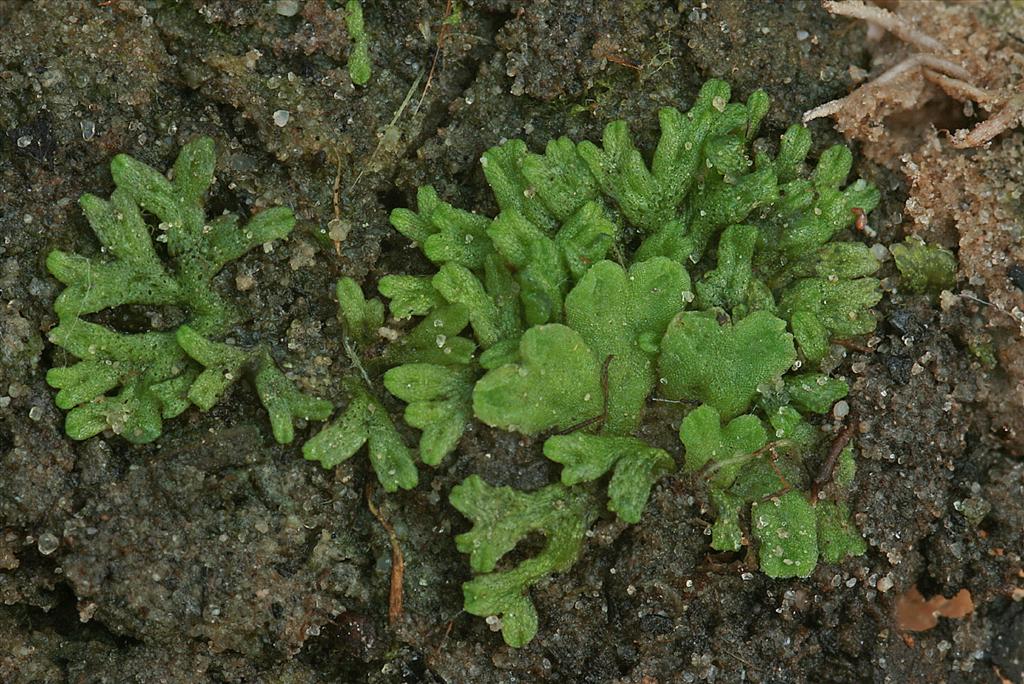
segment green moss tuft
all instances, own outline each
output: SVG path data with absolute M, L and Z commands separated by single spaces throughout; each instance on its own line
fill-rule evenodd
M 770 103 L 763 92 L 731 104 L 728 84 L 709 80 L 688 113 L 669 108 L 660 111 L 661 137 L 649 161 L 622 120 L 607 124 L 601 144 L 558 138 L 539 155 L 515 139 L 485 151 L 480 162 L 499 209 L 494 218 L 454 208 L 428 186 L 418 189 L 416 210 L 395 209 L 390 220 L 438 268 L 433 276 L 387 276 L 379 283 L 394 319 L 424 318 L 380 356 L 369 358 L 391 393 L 407 403 L 406 421 L 421 430 L 420 459 L 433 466 L 454 450 L 471 419 L 543 440 L 545 456 L 562 465 L 561 483 L 529 494 L 488 485 L 474 475 L 452 491 L 451 502 L 475 524 L 458 542 L 478 576 L 464 586 L 467 610 L 477 615 L 500 615 L 506 642 L 522 646 L 537 630 L 537 616 L 525 590 L 545 574 L 566 569 L 578 553 L 587 526 L 603 503 L 625 522 L 638 522 L 656 481 L 675 468 L 670 454 L 639 439 L 648 403 L 657 398 L 679 406 L 687 471 L 700 474 L 716 513 L 711 546 L 736 551 L 745 543 L 757 543 L 764 572 L 775 577 L 806 575 L 820 558 L 836 559 L 858 547 L 836 532 L 846 488 L 833 481 L 820 501 L 809 501 L 806 492 L 822 450 L 820 433 L 803 415 L 825 412 L 848 391 L 844 382 L 816 369 L 834 340 L 874 329 L 878 262 L 865 245 L 840 240 L 860 212 L 876 206 L 879 193 L 863 180 L 846 185 L 853 155 L 842 146 L 827 149 L 812 167 L 806 163 L 811 134 L 799 125 L 786 131 L 773 158 L 755 137 Z M 540 554 L 507 571 L 495 572 L 495 563 L 532 530 L 549 538 Z M 362 311 L 362 294 L 351 289 L 352 311 Z M 817 509 L 824 503 L 836 503 L 820 521 Z M 343 451 L 362 441 L 357 428 Z
M 324 420 L 331 412 L 331 403 L 300 394 L 274 365 L 266 348 L 243 349 L 212 341 L 224 337 L 241 318 L 212 285 L 212 278 L 228 263 L 258 245 L 288 236 L 295 223 L 290 209 L 279 207 L 264 210 L 240 227 L 237 215 L 226 214 L 208 222 L 203 207 L 205 193 L 212 183 L 216 156 L 212 139 L 199 138 L 183 147 L 173 167 L 171 178 L 126 155 L 117 155 L 110 165 L 116 187 L 109 200 L 86 194 L 79 202 L 107 257 L 88 257 L 55 250 L 46 257 L 48 270 L 66 286 L 53 304 L 60 323 L 48 334 L 51 341 L 79 359 L 73 366 L 50 368 L 46 381 L 59 390 L 55 403 L 68 411 L 65 432 L 74 439 L 86 439 L 108 429 L 135 443 L 151 442 L 161 435 L 164 420 L 177 416 L 194 404 L 205 411 L 213 406 L 230 384 L 248 372 L 254 379 L 258 395 L 270 413 L 274 436 L 281 443 L 293 439 L 293 418 Z M 187 313 L 185 323 L 169 332 L 122 333 L 83 317 L 129 304 L 178 307 Z M 172 266 L 165 265 L 157 253 L 143 211 L 159 219 L 156 240 L 166 243 Z

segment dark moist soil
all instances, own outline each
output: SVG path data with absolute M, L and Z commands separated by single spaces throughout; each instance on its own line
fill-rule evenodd
M 110 193 L 110 157 L 123 151 L 163 169 L 196 134 L 213 136 L 220 156 L 209 211 L 247 214 L 280 202 L 294 208 L 301 222 L 289 239 L 228 265 L 215 284 L 252 315 L 241 333 L 272 343 L 274 355 L 308 390 L 342 403 L 346 363 L 331 285 L 344 274 L 372 289 L 380 275 L 426 269 L 417 252 L 388 226 L 388 210 L 413 203 L 415 187 L 429 182 L 458 207 L 494 210 L 477 162 L 484 149 L 507 138 L 522 137 L 536 150 L 555 135 L 597 139 L 608 120 L 625 117 L 648 150 L 655 139 L 658 106 L 688 107 L 705 78 L 725 77 L 741 99 L 760 86 L 775 98 L 766 133 L 774 137 L 803 111 L 850 90 L 849 64 L 869 68 L 862 26 L 831 18 L 814 2 L 464 1 L 441 41 L 445 2 L 364 1 L 374 75 L 366 88 L 353 88 L 344 64 L 349 44 L 341 1 L 0 0 L 0 519 L 0 682 L 373 682 L 378 683 L 621 682 L 1019 682 L 1024 675 L 1024 605 L 1020 579 L 1024 514 L 1024 464 L 1006 452 L 985 411 L 999 368 L 989 369 L 968 350 L 972 321 L 921 296 L 890 295 L 879 307 L 881 323 L 869 349 L 834 360 L 851 384 L 851 406 L 863 423 L 853 510 L 870 548 L 865 556 L 818 568 L 808 580 L 770 581 L 736 556 L 714 556 L 707 545 L 710 514 L 695 480 L 681 476 L 663 479 L 638 526 L 599 520 L 577 566 L 532 591 L 541 617 L 539 636 L 524 649 L 509 649 L 482 619 L 461 613 L 461 585 L 469 571 L 452 538 L 468 524 L 446 503 L 450 487 L 474 471 L 494 483 L 534 489 L 552 479 L 537 444 L 476 427 L 440 468 L 423 470 L 415 491 L 371 497 L 397 533 L 406 567 L 403 618 L 388 625 L 391 552 L 387 534 L 367 507 L 376 480 L 363 458 L 326 471 L 301 459 L 298 444 L 276 445 L 252 389 L 241 383 L 209 414 L 190 409 L 149 446 L 133 446 L 112 435 L 71 442 L 43 375 L 65 355 L 46 341 L 58 285 L 44 270 L 45 254 L 55 248 L 95 254 L 98 246 L 76 203 L 82 192 Z M 927 597 L 969 589 L 976 610 L 925 632 L 902 633 L 892 614 L 897 598 L 915 585 Z M 884 201 L 871 220 L 884 244 L 900 238 L 905 187 L 900 177 L 860 161 L 857 171 L 880 185 Z M 647 423 L 653 439 L 673 434 L 680 417 L 661 404 Z M 840 140 L 826 122 L 814 124 L 816 150 Z M 328 225 L 350 229 L 338 253 L 326 235 Z M 284 128 L 273 121 L 277 109 L 290 112 Z

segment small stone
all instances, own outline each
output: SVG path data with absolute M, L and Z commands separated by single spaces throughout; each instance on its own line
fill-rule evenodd
M 1007 276 L 1013 285 L 1020 290 L 1024 292 L 1024 267 L 1015 263 L 1008 268 Z
M 351 223 L 335 218 L 328 222 L 328 237 L 335 242 L 344 242 L 351 229 Z
M 296 0 L 279 0 L 276 4 L 275 10 L 278 15 L 289 17 L 295 16 L 300 11 L 300 3 Z
M 892 579 L 888 575 L 878 580 L 877 587 L 878 591 L 884 593 L 893 587 L 894 583 Z
M 255 284 L 254 278 L 249 273 L 239 273 L 235 279 L 236 288 L 240 291 L 246 291 L 252 289 Z
M 48 69 L 41 74 L 40 82 L 43 87 L 48 88 L 55 86 L 64 80 L 64 73 L 59 69 Z
M 53 533 L 46 532 L 41 534 L 37 543 L 37 547 L 40 553 L 45 556 L 52 554 L 59 547 L 59 540 Z
M 839 400 L 833 408 L 833 414 L 836 419 L 841 419 L 847 416 L 850 412 L 850 408 L 848 402 L 844 400 Z
M 34 139 L 30 136 L 26 135 L 18 138 L 16 142 L 18 148 L 22 148 L 23 149 L 31 145 Z
M 273 114 L 273 120 L 276 126 L 281 127 L 286 126 L 290 118 L 290 112 L 287 110 L 276 110 Z

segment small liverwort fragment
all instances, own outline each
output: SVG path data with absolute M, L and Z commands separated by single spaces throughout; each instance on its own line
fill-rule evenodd
M 410 363 L 390 369 L 383 376 L 384 385 L 393 395 L 408 403 L 404 414 L 407 424 L 422 430 L 420 453 L 421 460 L 428 465 L 435 466 L 449 453 L 455 449 L 472 416 L 472 397 L 474 374 L 471 368 L 420 363 Z
M 528 156 L 526 144 L 522 140 L 514 139 L 487 150 L 481 158 L 481 165 L 500 209 L 504 212 L 513 211 L 519 214 L 545 234 L 552 235 L 558 222 L 524 174 L 524 163 Z
M 746 411 L 750 406 L 759 386 L 776 382 L 796 359 L 792 336 L 785 331 L 785 322 L 765 311 L 757 311 L 733 324 L 720 324 L 714 311 L 695 311 L 680 313 L 669 326 L 661 345 L 660 374 L 664 381 L 660 389 L 667 398 L 679 400 L 698 400 L 715 408 L 723 419 L 730 419 Z
M 919 238 L 909 238 L 902 243 L 891 245 L 890 250 L 901 276 L 901 285 L 911 292 L 936 294 L 944 290 L 953 290 L 956 285 L 957 260 L 953 253 L 937 245 L 929 245 Z
M 779 190 L 774 169 L 768 166 L 734 178 L 709 179 L 694 196 L 690 212 L 689 238 L 693 248 L 691 252 L 684 253 L 673 250 L 670 256 L 679 259 L 699 260 L 714 234 L 728 226 L 745 222 L 756 208 L 770 205 L 778 200 Z M 649 241 L 657 242 L 659 235 L 654 235 Z M 646 244 L 641 246 L 641 252 L 648 248 Z
M 753 536 L 759 543 L 758 555 L 761 571 L 772 578 L 805 577 L 811 573 L 816 565 L 818 555 L 817 536 L 817 521 L 814 508 L 799 491 L 791 491 L 785 494 L 762 501 L 755 501 L 751 507 L 751 525 Z
M 743 535 L 739 520 L 739 516 L 746 503 L 744 499 L 720 488 L 712 487 L 709 493 L 711 502 L 715 508 L 716 517 L 712 527 L 712 533 L 711 548 L 720 551 L 739 551 L 742 545 Z
M 279 206 L 264 210 L 240 226 L 237 216 L 226 214 L 208 221 L 204 209 L 204 195 L 213 182 L 216 155 L 212 139 L 199 137 L 183 147 L 168 176 L 124 154 L 115 156 L 110 167 L 116 188 L 108 201 L 88 194 L 81 198 L 82 209 L 107 256 L 89 257 L 55 250 L 47 256 L 47 267 L 66 287 L 53 304 L 60 323 L 49 332 L 50 340 L 79 359 L 75 366 L 51 368 L 46 379 L 59 390 L 56 403 L 67 410 L 66 433 L 74 439 L 85 439 L 108 429 L 134 443 L 152 442 L 161 435 L 164 420 L 177 416 L 193 404 L 209 409 L 250 358 L 252 351 L 230 348 L 218 342 L 242 318 L 212 284 L 213 278 L 224 266 L 256 246 L 287 236 L 295 225 L 291 210 Z M 175 332 L 122 333 L 82 317 L 124 305 L 173 306 L 184 312 L 184 322 Z M 159 240 L 166 243 L 167 263 L 157 254 L 143 211 L 158 218 Z M 290 434 L 275 429 L 275 436 Z
M 180 347 L 194 360 L 204 367 L 189 389 L 188 396 L 189 400 L 204 411 L 216 404 L 225 390 L 241 376 L 243 367 L 249 359 L 249 353 L 236 347 L 211 341 L 200 335 L 189 326 L 181 326 L 176 333 L 176 339 Z
M 328 401 L 306 395 L 297 390 L 293 384 L 282 372 L 274 362 L 267 350 L 263 349 L 254 355 L 254 384 L 261 402 L 268 413 L 273 434 L 278 443 L 290 443 L 294 437 L 294 420 L 298 419 L 322 421 L 327 419 L 333 411 L 333 405 Z
M 444 300 L 431 283 L 430 276 L 388 275 L 380 279 L 378 286 L 379 292 L 390 300 L 389 305 L 392 316 L 398 319 L 405 319 L 414 316 L 422 316 L 427 314 L 434 308 L 443 304 Z
M 489 425 L 530 435 L 557 428 L 565 429 L 600 415 L 602 408 L 601 366 L 579 333 L 561 324 L 549 324 L 528 329 L 520 341 L 517 360 L 489 371 L 477 382 L 473 392 L 473 406 L 476 417 Z
M 812 139 L 810 131 L 805 126 L 797 124 L 788 128 L 781 138 L 777 157 L 773 162 L 779 182 L 786 183 L 793 180 L 799 176 L 801 168 L 812 145 Z
M 359 0 L 348 0 L 346 7 L 346 25 L 351 45 L 348 62 L 348 68 L 351 80 L 355 85 L 366 86 L 371 76 L 371 63 L 369 55 L 369 40 L 365 29 L 363 11 Z
M 599 194 L 596 181 L 577 152 L 575 143 L 565 136 L 548 142 L 544 155 L 529 153 L 522 157 L 521 166 L 522 177 L 527 184 L 522 191 L 535 193 L 550 214 L 560 222 L 565 222 Z
M 488 233 L 496 249 L 510 266 L 515 269 L 515 277 L 518 283 L 525 322 L 530 325 L 538 325 L 550 322 L 560 322 L 562 317 L 562 301 L 567 288 L 568 276 L 562 253 L 557 243 L 538 228 L 515 209 L 504 209 L 491 224 Z
M 782 294 L 779 306 L 780 314 L 791 321 L 794 335 L 808 361 L 816 363 L 822 359 L 829 339 L 843 339 L 871 332 L 875 329 L 877 319 L 871 308 L 881 300 L 881 291 L 877 278 L 861 278 L 853 280 L 832 280 L 825 278 L 804 278 L 787 287 Z
M 700 308 L 708 308 L 717 307 L 729 310 L 747 302 L 749 288 L 753 277 L 751 261 L 758 236 L 758 230 L 754 226 L 734 225 L 724 230 L 719 241 L 717 255 L 717 267 L 705 274 L 701 281 L 696 284 L 696 292 L 699 299 Z
M 538 628 L 537 612 L 528 594 L 529 588 L 543 578 L 571 567 L 580 553 L 587 530 L 599 512 L 593 496 L 583 488 L 569 489 L 559 484 L 550 485 L 538 491 L 527 493 L 507 487 L 493 487 L 473 474 L 452 490 L 449 499 L 453 506 L 474 523 L 471 530 L 456 537 L 456 547 L 469 556 L 470 567 L 477 576 L 463 585 L 465 611 L 475 615 L 500 618 L 504 642 L 513 647 L 523 646 L 532 639 Z M 546 540 L 542 551 L 507 570 L 495 571 L 498 561 L 534 532 L 542 534 Z
M 865 553 L 867 547 L 866 543 L 851 521 L 847 504 L 828 501 L 820 501 L 815 507 L 817 518 L 817 535 L 821 558 L 829 563 L 836 563 L 849 556 L 857 556 Z
M 460 304 L 445 304 L 435 308 L 417 324 L 414 328 L 388 347 L 385 353 L 385 359 L 390 366 L 412 363 L 426 363 L 442 365 L 468 365 L 473 358 L 477 346 L 472 340 L 460 335 L 468 326 L 469 316 L 466 307 Z
M 577 145 L 578 152 L 606 195 L 612 198 L 629 221 L 647 232 L 655 232 L 671 219 L 691 188 L 703 157 L 705 139 L 714 131 L 726 132 L 746 118 L 744 113 L 727 107 L 731 90 L 724 81 L 711 80 L 705 84 L 691 110 L 685 115 L 673 108 L 664 108 L 659 113 L 662 135 L 648 170 L 642 154 L 635 146 L 624 121 L 616 121 L 606 125 L 601 146 L 585 141 Z
M 768 420 L 775 432 L 775 436 L 785 450 L 805 457 L 821 440 L 821 432 L 809 423 L 797 409 L 792 406 L 786 405 L 777 408 L 769 412 Z
M 704 468 L 710 461 L 714 467 L 712 480 L 716 487 L 725 489 L 731 485 L 738 472 L 767 441 L 767 436 L 761 421 L 754 415 L 745 415 L 734 418 L 723 427 L 718 412 L 712 406 L 703 405 L 687 414 L 681 424 L 679 434 L 685 448 L 686 470 L 692 472 Z
M 591 435 L 578 432 L 570 435 L 552 436 L 545 442 L 544 453 L 547 458 L 563 465 L 561 480 L 564 485 L 571 486 L 598 479 L 610 471 L 614 472 L 609 483 L 609 510 L 616 512 L 624 522 L 637 523 L 649 497 L 651 488 L 656 481 L 674 469 L 674 461 L 664 450 L 651 447 L 639 440 L 631 437 L 615 437 Z
M 390 215 L 390 222 L 401 233 L 410 239 L 420 243 L 423 254 L 437 264 L 455 264 L 468 268 L 479 268 L 488 254 L 494 251 L 486 232 L 490 222 L 488 218 L 456 208 L 440 199 L 432 186 L 422 186 L 417 193 L 418 213 L 404 208 L 395 208 Z
M 612 261 L 602 261 L 594 265 L 566 297 L 566 323 L 582 337 L 602 368 L 608 395 L 604 429 L 612 434 L 627 434 L 638 426 L 647 397 L 656 383 L 654 368 L 660 341 L 672 317 L 685 306 L 690 295 L 690 279 L 684 268 L 677 262 L 661 257 L 636 263 L 627 271 Z
M 343 277 L 337 282 L 336 291 L 342 321 L 345 325 L 346 333 L 362 343 L 371 342 L 377 335 L 377 331 L 384 323 L 384 308 L 382 302 L 375 298 L 368 300 L 364 298 L 363 292 L 359 285 L 350 277 Z
M 814 270 L 805 275 L 816 275 L 821 278 L 832 280 L 843 279 L 849 280 L 874 275 L 880 266 L 878 259 L 867 245 L 855 242 L 832 242 L 814 252 L 810 252 L 811 256 L 796 263 L 805 267 L 809 266 Z
M 154 441 L 162 433 L 162 420 L 176 416 L 189 406 L 188 389 L 197 372 L 188 365 L 187 357 L 175 341 L 173 333 L 155 333 L 123 334 L 94 323 L 76 319 L 74 323 L 66 322 L 50 331 L 49 339 L 81 360 L 72 366 L 51 368 L 47 373 L 47 382 L 59 390 L 56 399 L 58 407 L 69 410 L 65 423 L 65 432 L 73 439 L 83 440 L 109 429 L 131 442 L 144 443 Z M 121 391 L 113 395 L 107 394 L 119 386 Z
M 205 368 L 193 382 L 188 394 L 189 399 L 202 410 L 207 410 L 215 404 L 226 389 L 246 372 L 251 374 L 261 403 L 268 412 L 273 434 L 278 443 L 290 443 L 294 437 L 294 419 L 326 420 L 333 410 L 333 405 L 328 401 L 309 396 L 297 390 L 278 368 L 266 349 L 243 350 L 233 346 L 208 340 L 189 327 L 181 326 L 176 333 L 177 341 L 190 357 Z
M 486 349 L 503 340 L 516 337 L 519 331 L 518 307 L 511 300 L 517 296 L 517 289 L 507 268 L 488 255 L 484 267 L 484 282 L 466 267 L 453 263 L 444 264 L 431 281 L 434 288 L 450 303 L 464 305 L 476 337 L 481 346 Z
M 799 410 L 806 412 L 823 414 L 828 413 L 836 402 L 847 396 L 849 388 L 846 382 L 837 378 L 832 378 L 818 372 L 810 372 L 794 375 L 788 375 L 785 379 L 785 387 L 790 403 Z
M 410 450 L 406 447 L 383 406 L 363 389 L 354 388 L 350 403 L 340 416 L 303 445 L 303 455 L 307 460 L 318 461 L 326 469 L 330 469 L 352 457 L 365 443 L 368 447 L 370 460 L 378 479 L 385 491 L 393 492 L 400 488 L 411 489 L 418 484 L 418 473 Z
M 561 249 L 565 263 L 574 280 L 578 280 L 589 270 L 590 266 L 604 259 L 614 242 L 617 230 L 615 225 L 608 217 L 602 206 L 597 202 L 590 201 L 586 203 L 565 220 L 555 237 L 555 241 Z

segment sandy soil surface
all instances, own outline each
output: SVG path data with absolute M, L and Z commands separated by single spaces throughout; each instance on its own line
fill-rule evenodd
M 771 580 L 744 566 L 744 557 L 714 556 L 708 546 L 709 504 L 686 474 L 664 479 L 656 488 L 642 522 L 626 527 L 611 517 L 597 522 L 580 562 L 534 590 L 540 633 L 523 649 L 509 649 L 483 620 L 462 613 L 460 584 L 470 575 L 452 535 L 468 527 L 446 494 L 469 473 L 529 490 L 551 480 L 539 445 L 479 426 L 413 492 L 368 495 L 394 528 L 406 562 L 404 615 L 388 624 L 391 544 L 366 497 L 376 482 L 364 458 L 326 472 L 274 440 L 252 388 L 240 383 L 210 412 L 190 411 L 167 424 L 159 441 L 139 447 L 112 435 L 74 443 L 65 434 L 45 370 L 63 362 L 46 337 L 59 284 L 44 269 L 51 249 L 98 249 L 76 200 L 112 190 L 109 159 L 120 151 L 165 169 L 183 144 L 199 134 L 213 136 L 220 155 L 209 208 L 247 213 L 286 203 L 300 224 L 288 240 L 228 265 L 214 285 L 251 315 L 249 330 L 309 389 L 340 402 L 348 367 L 336 318 L 333 283 L 344 274 L 372 288 L 388 272 L 424 272 L 419 253 L 387 224 L 388 211 L 411 204 L 418 184 L 430 183 L 457 206 L 494 211 L 478 162 L 482 150 L 520 136 L 535 150 L 557 135 L 596 140 L 608 120 L 628 119 L 643 145 L 656 140 L 658 106 L 688 107 L 704 79 L 720 76 L 740 99 L 762 86 L 774 99 L 766 134 L 775 137 L 805 111 L 849 92 L 906 49 L 861 23 L 829 15 L 816 1 L 364 1 L 374 75 L 366 88 L 353 87 L 346 68 L 344 3 L 329 0 L 0 0 L 0 682 L 1024 682 L 1024 132 L 1011 129 L 978 150 L 957 150 L 933 129 L 970 126 L 991 114 L 965 107 L 932 85 L 907 105 L 878 113 L 870 135 L 850 124 L 857 171 L 882 189 L 882 204 L 871 216 L 872 243 L 891 244 L 914 232 L 958 252 L 958 288 L 940 299 L 902 293 L 891 261 L 885 267 L 881 325 L 865 344 L 836 359 L 863 425 L 852 509 L 870 548 L 865 556 L 820 567 L 806 580 Z M 1024 17 L 1017 3 L 902 4 L 947 41 L 963 41 L 985 87 L 1013 87 L 1024 49 Z M 914 587 L 924 598 L 970 593 L 970 610 L 949 610 L 932 629 L 909 632 Z M 844 139 L 828 119 L 814 121 L 815 152 Z M 669 433 L 679 416 L 652 410 L 647 431 Z M 150 311 L 118 311 L 118 326 L 150 325 Z M 330 228 L 348 232 L 337 251 Z

